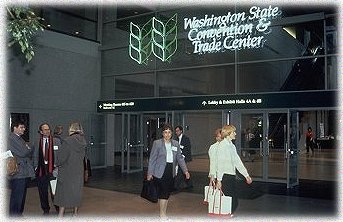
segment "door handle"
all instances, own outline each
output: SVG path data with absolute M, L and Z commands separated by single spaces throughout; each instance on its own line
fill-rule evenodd
M 264 156 L 263 151 L 263 142 L 261 139 L 260 144 L 260 156 Z

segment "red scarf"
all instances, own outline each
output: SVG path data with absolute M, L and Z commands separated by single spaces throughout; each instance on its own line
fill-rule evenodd
M 50 135 L 48 138 L 48 146 L 49 144 L 48 151 L 48 165 L 47 163 L 48 169 L 45 169 L 44 157 L 43 153 L 44 146 L 45 144 L 43 143 L 44 139 L 43 140 L 43 135 L 40 136 L 39 147 L 39 152 L 38 175 L 41 176 L 46 175 L 46 173 L 51 174 L 52 174 L 54 167 L 54 161 L 53 142 L 53 137 Z

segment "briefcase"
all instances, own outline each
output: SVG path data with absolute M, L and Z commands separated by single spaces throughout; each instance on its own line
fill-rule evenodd
M 155 182 L 153 180 L 147 181 L 149 180 L 144 180 L 143 183 L 142 191 L 140 196 L 145 199 L 151 202 L 156 203 L 158 202 L 158 197 L 157 188 Z

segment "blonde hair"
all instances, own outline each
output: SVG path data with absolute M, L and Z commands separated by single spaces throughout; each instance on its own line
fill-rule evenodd
M 233 132 L 236 131 L 236 127 L 232 125 L 224 125 L 221 131 L 222 138 L 224 138 L 228 136 Z
M 75 133 L 77 133 L 83 135 L 84 133 L 82 126 L 79 122 L 74 122 L 70 124 L 69 129 L 69 135 L 71 135 Z

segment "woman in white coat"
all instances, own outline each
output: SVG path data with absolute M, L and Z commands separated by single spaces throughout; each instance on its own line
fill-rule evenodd
M 252 184 L 252 180 L 249 175 L 238 154 L 235 146 L 232 142 L 236 137 L 236 130 L 235 126 L 231 125 L 225 125 L 222 129 L 221 133 L 223 138 L 218 147 L 217 154 L 217 188 L 222 189 L 223 193 L 227 196 L 232 196 L 232 215 L 238 206 L 238 200 L 236 194 L 235 179 L 236 181 L 236 169 L 245 177 L 248 184 Z

